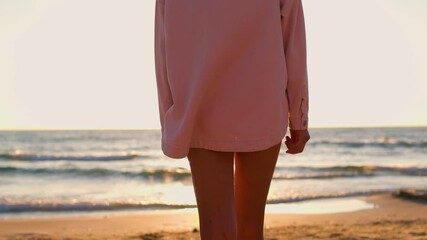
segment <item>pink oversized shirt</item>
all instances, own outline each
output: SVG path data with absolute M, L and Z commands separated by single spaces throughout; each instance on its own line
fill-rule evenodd
M 182 159 L 186 157 L 190 147 L 223 151 L 246 152 L 266 149 L 282 141 L 286 134 L 288 126 L 296 130 L 307 129 L 309 102 L 306 56 L 306 37 L 302 0 L 156 0 L 155 15 L 155 65 L 162 139 L 161 144 L 163 153 L 170 158 Z

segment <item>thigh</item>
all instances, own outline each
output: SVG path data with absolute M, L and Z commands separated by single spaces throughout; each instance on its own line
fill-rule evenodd
M 229 214 L 230 212 L 235 210 L 234 205 L 234 153 L 232 152 L 222 152 L 199 148 L 191 148 L 187 157 L 190 164 L 192 175 L 193 184 L 200 216 L 202 219 L 207 218 L 211 218 L 212 214 Z
M 236 175 L 235 177 L 237 182 L 235 183 L 241 185 L 241 187 L 248 187 L 254 191 L 261 190 L 266 190 L 264 185 L 269 185 L 275 168 L 279 153 L 281 148 L 282 142 L 281 142 L 267 149 L 259 151 L 249 152 L 235 152 L 235 161 Z M 259 186 L 261 188 L 252 188 L 255 186 Z
M 274 171 L 279 153 L 281 148 L 282 142 L 281 142 L 265 150 L 252 152 L 235 152 L 235 191 L 236 199 L 237 219 L 240 231 L 256 231 L 261 232 L 263 227 L 264 214 L 266 201 L 271 181 Z

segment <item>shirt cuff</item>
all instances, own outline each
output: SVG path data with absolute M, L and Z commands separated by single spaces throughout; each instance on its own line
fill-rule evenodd
M 295 130 L 304 130 L 308 129 L 308 118 L 306 117 L 302 116 L 300 117 L 289 117 L 289 125 L 290 129 Z

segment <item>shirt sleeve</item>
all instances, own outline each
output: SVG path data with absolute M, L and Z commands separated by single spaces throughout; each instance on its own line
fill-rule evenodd
M 154 40 L 155 46 L 154 50 L 155 60 L 155 71 L 157 84 L 158 102 L 161 128 L 162 133 L 164 129 L 164 116 L 167 109 L 173 105 L 173 100 L 168 79 L 166 60 L 165 43 L 164 15 L 164 0 L 156 0 L 155 9 L 155 27 Z
M 309 101 L 308 82 L 306 56 L 306 42 L 305 23 L 302 3 L 301 0 L 280 0 L 281 24 L 282 28 L 283 42 L 288 78 L 286 91 L 288 99 L 289 109 L 289 128 L 295 130 L 303 130 L 308 128 L 308 119 Z

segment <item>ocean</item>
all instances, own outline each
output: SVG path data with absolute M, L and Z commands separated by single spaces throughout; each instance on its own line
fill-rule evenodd
M 26 215 L 64 213 L 83 213 L 129 211 L 164 210 L 196 208 L 196 203 L 188 159 L 172 159 L 163 155 L 160 148 L 160 129 L 152 130 L 61 130 L 39 131 L 0 131 L 0 217 Z M 285 203 L 392 192 L 402 188 L 427 189 L 427 127 L 398 127 L 394 128 L 309 128 L 311 137 L 303 153 L 294 155 L 286 154 L 286 146 L 283 142 L 276 168 L 273 176 L 267 201 L 268 207 L 280 203 Z

